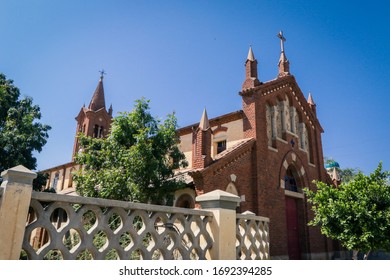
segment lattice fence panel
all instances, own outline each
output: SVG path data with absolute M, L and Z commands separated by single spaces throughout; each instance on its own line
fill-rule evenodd
M 33 259 L 65 259 L 69 260 L 82 259 L 147 259 L 205 259 L 207 252 L 212 246 L 212 239 L 206 228 L 213 215 L 205 211 L 132 203 L 117 201 L 76 197 L 44 193 L 34 193 L 31 201 L 29 218 L 26 227 L 22 251 L 22 258 Z
M 236 258 L 243 260 L 266 260 L 270 258 L 269 253 L 269 218 L 260 217 L 253 215 L 237 215 L 236 224 Z

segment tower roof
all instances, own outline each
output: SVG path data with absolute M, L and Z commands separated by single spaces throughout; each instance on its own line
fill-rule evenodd
M 253 52 L 251 45 L 248 52 L 247 60 L 251 61 L 255 61 L 254 55 Z
M 94 93 L 88 108 L 94 111 L 96 111 L 102 108 L 105 108 L 105 100 L 104 93 L 103 80 L 103 76 L 104 72 L 102 70 L 102 73 L 100 77 L 100 79 Z
M 209 120 L 208 118 L 206 109 L 204 109 L 200 122 L 199 127 L 201 129 L 204 131 L 208 129 L 209 129 L 210 125 L 209 124 Z
M 333 168 L 338 168 L 340 167 L 339 163 L 333 160 L 332 160 L 326 164 L 325 167 L 326 169 Z

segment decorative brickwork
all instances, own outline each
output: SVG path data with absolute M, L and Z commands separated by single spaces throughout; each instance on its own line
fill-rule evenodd
M 289 63 L 283 52 L 279 66 L 280 74 L 277 79 L 267 82 L 249 83 L 257 78 L 257 73 L 254 69 L 257 63 L 250 49 L 246 63 L 246 76 L 241 94 L 242 100 L 242 140 L 237 141 L 221 154 L 214 155 L 212 162 L 204 166 L 194 165 L 193 170 L 188 173 L 192 176 L 197 196 L 217 189 L 235 192 L 240 196 L 242 201 L 236 210 L 240 212 L 249 210 L 258 215 L 270 217 L 270 250 L 271 258 L 309 258 L 313 255 L 325 258 L 329 257 L 329 250 L 332 250 L 331 242 L 322 236 L 318 229 L 308 228 L 307 223 L 312 216 L 312 212 L 308 208 L 303 192 L 303 188 L 314 188 L 313 180 L 329 180 L 324 167 L 321 140 L 321 134 L 323 130 L 316 116 L 315 107 L 306 100 L 295 79 L 289 72 Z M 179 134 L 193 133 L 194 139 L 209 141 L 209 138 L 200 138 L 198 129 L 192 132 L 184 129 Z M 232 135 L 226 130 L 226 140 L 229 145 Z M 295 230 L 297 239 L 291 238 L 291 230 Z M 235 181 L 233 189 L 230 175 L 234 174 Z M 296 225 L 292 226 L 291 217 L 295 220 Z

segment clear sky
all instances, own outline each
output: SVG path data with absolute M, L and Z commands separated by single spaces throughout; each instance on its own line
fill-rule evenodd
M 198 122 L 205 107 L 210 118 L 242 109 L 239 94 L 245 73 L 244 64 L 250 44 L 259 63 L 259 80 L 266 81 L 276 78 L 281 44 L 276 35 L 282 29 L 286 38 L 285 50 L 290 63 L 290 69 L 306 97 L 310 91 L 317 106 L 317 115 L 325 131 L 322 138 L 324 155 L 338 161 L 342 168 L 356 167 L 367 173 L 373 171 L 381 159 L 385 169 L 390 170 L 390 92 L 388 83 L 390 79 L 390 22 L 388 2 L 384 0 L 358 1 L 329 0 L 325 1 L 276 1 L 272 0 L 222 1 L 166 1 L 36 0 L 0 0 L 0 70 L 20 88 L 22 95 L 31 96 L 41 109 L 43 122 L 52 126 L 47 143 L 38 157 L 38 171 L 70 161 L 76 128 L 75 118 L 84 103 L 88 105 L 99 79 L 99 70 L 104 69 L 107 73 L 104 80 L 106 106 L 113 105 L 114 113 L 132 110 L 135 100 L 143 96 L 151 100 L 152 115 L 162 118 L 175 110 L 180 126 L 185 126 Z

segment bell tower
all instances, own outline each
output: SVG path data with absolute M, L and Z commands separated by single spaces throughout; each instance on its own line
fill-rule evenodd
M 113 110 L 111 105 L 107 112 L 106 107 L 104 93 L 103 80 L 105 73 L 102 69 L 99 81 L 88 107 L 83 106 L 80 111 L 76 118 L 77 124 L 76 134 L 75 139 L 72 157 L 72 161 L 75 155 L 79 150 L 78 134 L 83 133 L 84 135 L 96 138 L 103 138 L 107 136 L 109 132 L 112 120 L 112 112 Z

